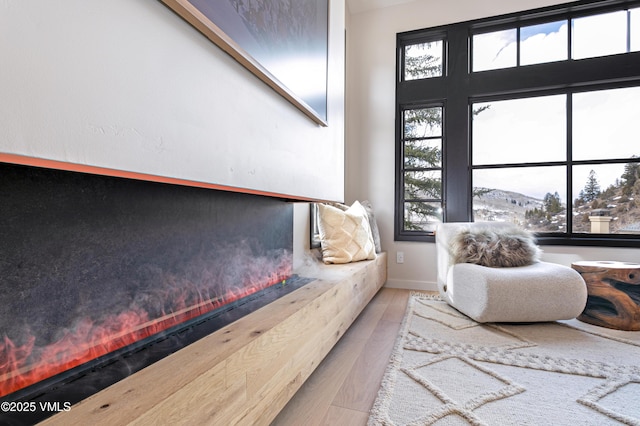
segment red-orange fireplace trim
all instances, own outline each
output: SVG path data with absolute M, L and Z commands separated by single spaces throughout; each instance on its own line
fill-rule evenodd
M 227 191 L 266 196 L 294 201 L 318 202 L 327 201 L 302 196 L 231 186 L 163 176 L 144 173 L 127 171 L 103 167 L 33 157 L 14 154 L 0 153 L 0 162 L 54 169 L 100 175 L 133 179 L 155 182 Z

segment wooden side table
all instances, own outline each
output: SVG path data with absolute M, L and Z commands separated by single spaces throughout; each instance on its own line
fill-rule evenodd
M 588 295 L 586 307 L 578 319 L 584 322 L 613 329 L 636 331 L 640 330 L 640 264 L 636 263 L 605 261 L 582 261 L 572 263 L 572 268 L 581 274 L 587 285 Z

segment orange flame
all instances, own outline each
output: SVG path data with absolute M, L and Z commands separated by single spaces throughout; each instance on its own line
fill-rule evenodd
M 133 309 L 109 316 L 98 323 L 88 318 L 80 319 L 72 331 L 68 329 L 59 340 L 42 348 L 36 348 L 35 337 L 29 336 L 23 345 L 18 346 L 6 336 L 0 343 L 0 397 L 4 396 L 141 340 L 252 294 L 284 280 L 291 276 L 291 264 L 282 260 L 278 266 L 257 282 L 249 282 L 235 290 L 229 290 L 221 297 L 207 298 L 199 293 L 191 303 L 186 302 L 189 298 L 185 292 L 165 295 L 171 298 L 171 311 L 158 318 L 150 319 L 148 313 L 140 309 Z

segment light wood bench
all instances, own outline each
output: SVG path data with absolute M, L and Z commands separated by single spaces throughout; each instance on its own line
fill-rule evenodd
M 383 252 L 374 260 L 342 265 L 324 265 L 319 263 L 307 270 L 295 271 L 301 276 L 313 277 L 318 279 L 113 385 L 73 406 L 70 411 L 57 414 L 41 423 L 45 425 L 81 425 L 172 424 L 268 425 L 310 375 L 386 281 L 387 257 Z

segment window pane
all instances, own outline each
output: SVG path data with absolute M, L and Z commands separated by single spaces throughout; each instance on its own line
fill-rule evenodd
M 441 171 L 437 170 L 435 171 L 419 171 L 405 172 L 404 179 L 405 199 L 440 199 L 442 195 L 442 175 Z
M 432 108 L 413 109 L 404 111 L 404 138 L 415 138 L 436 137 L 442 135 L 442 107 L 430 107 Z
M 616 158 L 629 158 L 635 155 L 640 155 L 640 105 L 638 101 L 640 97 L 640 87 L 627 88 L 580 93 L 573 95 L 573 160 L 609 159 Z
M 514 223 L 536 232 L 566 232 L 566 168 L 562 166 L 546 166 L 542 167 L 508 168 L 473 170 L 473 213 L 474 221 L 505 221 Z
M 520 50 L 520 64 L 525 65 L 564 60 L 568 59 L 568 44 L 567 21 L 554 22 L 520 28 Z
M 410 80 L 441 76 L 443 68 L 443 41 L 439 40 L 433 42 L 423 43 L 405 46 L 404 51 L 405 70 L 404 77 L 405 80 Z
M 627 28 L 627 15 L 626 11 L 620 11 L 616 12 L 585 17 L 572 20 L 572 39 L 573 59 L 580 59 L 622 53 L 626 52 Z
M 573 231 L 581 233 L 598 233 L 602 234 L 613 233 L 619 234 L 632 233 L 640 233 L 640 163 L 631 163 L 623 164 L 582 165 L 573 167 L 573 190 L 574 196 L 573 219 Z
M 442 206 L 440 202 L 408 202 L 404 204 L 404 223 L 403 229 L 410 231 L 418 231 L 435 232 L 437 225 L 442 222 Z
M 511 67 L 517 66 L 517 29 L 509 29 L 490 33 L 474 35 L 472 39 L 473 47 L 473 72 Z
M 630 9 L 630 51 L 640 51 L 640 8 L 635 9 Z
M 415 140 L 405 141 L 404 156 L 404 168 L 437 168 L 441 167 L 442 154 L 441 143 L 441 139 L 429 139 L 427 140 Z
M 472 142 L 473 146 L 472 155 L 474 165 L 556 161 L 566 160 L 566 95 L 561 95 L 480 103 L 473 104 Z

